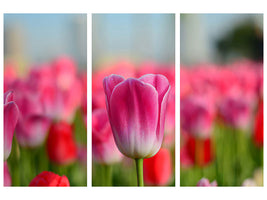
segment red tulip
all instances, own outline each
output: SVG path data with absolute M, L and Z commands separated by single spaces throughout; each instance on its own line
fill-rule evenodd
M 264 141 L 263 136 L 263 101 L 261 101 L 259 105 L 258 110 L 256 114 L 254 128 L 254 140 L 255 144 L 259 147 L 262 147 L 263 145 L 263 139 Z
M 64 176 L 60 176 L 52 172 L 47 171 L 43 171 L 43 172 L 39 174 L 30 182 L 29 186 L 50 186 L 48 187 L 55 186 L 70 186 L 70 185 L 69 181 L 67 177 L 63 175 Z
M 144 159 L 143 167 L 144 171 L 144 180 L 146 184 L 151 185 L 167 185 L 170 180 L 172 172 L 172 166 L 171 155 L 168 149 L 162 148 L 161 148 L 156 155 L 150 158 Z
M 51 125 L 49 132 L 47 140 L 47 144 L 46 144 L 48 156 L 51 161 L 57 164 L 64 165 L 70 164 L 71 163 L 76 159 L 77 155 L 77 150 L 74 139 L 72 128 L 68 123 L 61 121 Z
M 192 165 L 193 164 L 195 164 L 201 167 L 202 167 L 210 163 L 213 158 L 212 144 L 210 138 L 204 138 L 206 139 L 201 138 L 197 138 L 190 136 L 187 137 L 185 143 L 183 146 L 180 153 L 181 155 L 181 165 L 184 167 L 188 167 Z

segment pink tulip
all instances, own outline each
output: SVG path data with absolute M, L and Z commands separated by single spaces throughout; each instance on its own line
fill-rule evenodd
M 19 114 L 19 110 L 17 105 L 13 100 L 13 92 L 11 91 L 9 91 L 4 94 L 4 160 L 5 160 L 9 157 L 11 150 L 12 146 L 12 142 L 15 128 L 18 120 Z
M 203 186 L 201 187 L 205 186 L 203 187 L 212 186 L 217 186 L 217 182 L 215 181 L 214 181 L 210 183 L 208 179 L 204 178 L 202 178 L 197 184 L 197 186 Z
M 206 138 L 209 137 L 212 131 L 213 125 L 213 121 L 215 116 L 215 112 L 214 103 L 211 99 L 201 96 L 192 95 L 182 99 L 180 105 L 181 128 L 186 132 L 198 137 Z
M 115 140 L 118 147 L 121 152 L 128 157 L 139 159 L 151 157 L 157 153 L 161 146 L 163 138 L 166 108 L 168 100 L 168 96 L 170 89 L 170 85 L 168 79 L 162 75 L 155 75 L 149 74 L 143 76 L 138 79 L 130 78 L 126 80 L 122 77 L 117 75 L 111 75 L 105 78 L 103 81 L 106 98 L 106 103 L 109 119 Z
M 116 145 L 113 137 L 111 128 L 108 120 L 108 116 L 106 110 L 107 109 L 95 109 L 92 114 L 92 150 L 93 160 L 99 163 L 106 164 L 110 164 L 115 163 L 121 161 L 122 157 L 122 155 L 119 151 Z
M 236 93 L 232 93 L 225 96 L 223 100 L 220 102 L 219 107 L 219 111 L 220 115 L 226 124 L 238 129 L 246 129 L 250 126 L 251 114 L 251 105 L 249 100 L 237 92 Z
M 44 113 L 44 109 L 39 97 L 30 87 L 29 82 L 18 80 L 11 86 L 14 90 L 14 95 L 15 93 L 14 99 L 16 102 L 20 111 L 17 127 L 16 125 L 16 137 L 20 145 L 30 147 L 35 147 L 40 145 L 44 140 L 47 134 L 50 124 L 50 120 Z
M 27 81 L 31 83 L 31 87 L 35 93 L 39 95 L 40 101 L 43 105 L 45 115 L 52 119 L 57 120 L 61 120 L 69 122 L 72 122 L 77 109 L 81 106 L 83 93 L 82 88 L 82 82 L 76 73 L 76 66 L 72 60 L 66 57 L 62 57 L 54 61 L 53 65 L 46 64 L 36 67 L 30 71 Z
M 30 82 L 32 88 L 36 94 L 39 94 L 40 98 L 40 102 L 42 103 L 44 110 L 45 115 L 52 119 L 60 119 L 61 113 L 62 115 L 63 105 L 63 97 L 62 93 L 57 86 L 55 74 L 51 65 L 44 64 L 44 65 L 39 66 L 32 69 L 31 70 L 28 77 L 28 82 Z
M 4 186 L 11 186 L 12 185 L 12 181 L 8 167 L 7 161 L 5 161 L 4 164 Z

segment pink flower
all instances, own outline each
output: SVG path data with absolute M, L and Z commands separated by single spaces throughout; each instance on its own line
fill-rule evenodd
M 236 93 L 232 93 L 225 96 L 222 100 L 219 105 L 219 113 L 225 123 L 235 128 L 240 129 L 246 129 L 250 126 L 251 114 L 251 105 L 249 100 L 237 92 Z
M 82 83 L 77 74 L 76 73 L 76 66 L 71 59 L 63 58 L 59 58 L 51 65 L 43 65 L 32 69 L 30 73 L 28 78 L 28 82 L 32 83 L 31 85 L 34 92 L 39 95 L 40 101 L 43 105 L 45 114 L 51 118 L 57 120 L 62 120 L 72 122 L 77 108 L 81 106 L 83 93 L 82 88 Z
M 17 104 L 20 111 L 19 119 L 16 128 L 16 137 L 20 145 L 30 147 L 34 147 L 38 146 L 43 143 L 50 125 L 50 119 L 46 116 L 44 112 L 43 105 L 40 100 L 39 96 L 30 88 L 29 82 L 18 80 L 12 85 L 14 92 L 14 99 Z
M 181 99 L 180 107 L 181 127 L 184 131 L 189 133 L 195 136 L 200 137 L 206 138 L 209 137 L 212 131 L 213 126 L 213 122 L 215 115 L 215 110 L 213 101 L 210 99 L 202 96 L 192 95 L 194 96 L 189 96 L 185 98 Z
M 201 187 L 205 186 L 203 187 L 212 186 L 217 186 L 217 182 L 215 181 L 214 181 L 210 183 L 208 179 L 204 178 L 202 178 L 197 184 L 197 186 L 203 186 Z
M 62 90 L 66 90 L 72 87 L 74 82 L 75 82 L 76 78 L 77 67 L 74 61 L 70 58 L 66 56 L 62 56 L 54 60 L 53 64 L 52 62 L 52 67 L 56 77 L 56 82 L 58 87 Z
M 92 114 L 92 150 L 93 160 L 99 163 L 106 164 L 110 164 L 115 163 L 121 161 L 122 157 L 122 155 L 119 151 L 115 143 L 107 114 L 106 109 L 95 109 Z
M 13 92 L 11 91 L 9 91 L 4 94 L 4 160 L 5 160 L 9 157 L 11 150 L 12 146 L 12 142 L 15 128 L 18 120 L 19 114 L 19 110 L 17 105 L 13 100 Z
M 5 161 L 4 164 L 4 186 L 11 186 L 12 185 L 12 181 L 8 167 L 7 161 Z
M 150 158 L 146 159 L 144 159 L 143 168 L 144 166 L 144 180 L 146 184 L 151 185 L 167 185 L 170 180 L 172 172 L 172 164 L 171 155 L 169 150 L 164 148 L 161 148 L 156 155 Z
M 130 78 L 126 80 L 122 77 L 117 75 L 111 75 L 105 78 L 103 81 L 106 98 L 106 103 L 109 119 L 115 140 L 118 147 L 121 152 L 128 157 L 135 158 L 147 158 L 151 157 L 157 153 L 161 146 L 163 138 L 166 108 L 168 100 L 168 96 L 170 89 L 170 85 L 168 79 L 162 75 L 155 75 L 150 74 L 142 76 L 138 79 Z

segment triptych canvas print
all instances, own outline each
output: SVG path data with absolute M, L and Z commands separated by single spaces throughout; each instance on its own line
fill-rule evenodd
M 90 14 L 91 27 L 87 27 L 88 14 L 4 14 L 3 113 L 3 186 L 84 186 L 91 187 L 134 186 L 167 186 L 172 187 L 195 186 L 263 186 L 263 29 L 263 14 L 167 14 L 101 14 Z M 175 37 L 178 31 L 181 38 Z M 86 45 L 89 39 L 91 46 Z M 179 46 L 175 45 L 179 39 Z M 89 48 L 91 53 L 87 54 Z

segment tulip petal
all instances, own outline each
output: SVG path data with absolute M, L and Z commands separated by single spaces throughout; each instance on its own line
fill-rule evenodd
M 165 117 L 166 109 L 168 100 L 168 96 L 170 89 L 170 85 L 168 80 L 165 76 L 158 74 L 148 74 L 139 78 L 141 81 L 152 85 L 157 91 L 158 92 L 159 112 L 160 112 L 159 117 L 158 123 L 157 136 L 158 140 L 162 140 L 163 138 L 164 131 Z M 160 147 L 161 146 L 158 146 L 158 150 Z
M 160 105 L 164 97 L 168 90 L 169 90 L 170 86 L 168 79 L 164 76 L 159 74 L 148 74 L 139 78 L 140 81 L 150 84 L 157 90 L 159 99 L 159 100 Z
M 12 142 L 14 132 L 18 119 L 19 114 L 19 110 L 15 102 L 12 101 L 4 105 L 4 159 L 6 160 L 11 152 Z
M 122 76 L 118 75 L 115 75 L 113 74 L 109 76 L 104 78 L 103 81 L 103 85 L 106 96 L 106 102 L 108 114 L 109 114 L 109 108 L 110 110 L 109 106 L 110 98 L 114 88 L 115 88 L 115 86 L 122 82 L 123 80 L 124 82 L 124 78 Z
M 4 93 L 4 104 L 9 103 L 7 102 L 13 101 L 13 96 L 14 96 L 12 91 L 7 91 L 9 92 Z
M 156 133 L 158 121 L 159 114 L 158 101 L 158 94 L 155 88 L 151 85 L 143 82 L 137 79 L 130 78 L 116 86 L 113 91 L 110 98 L 110 121 L 114 135 L 115 140 L 118 147 L 122 153 L 129 157 L 136 158 L 142 158 L 151 156 L 151 152 L 156 152 L 153 148 L 157 142 L 156 139 Z

